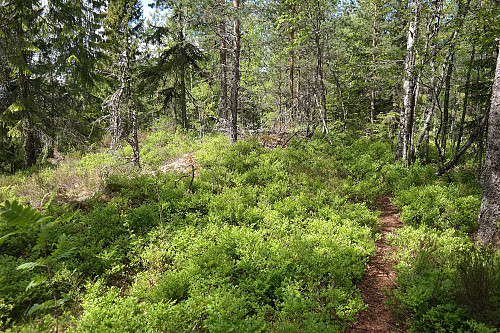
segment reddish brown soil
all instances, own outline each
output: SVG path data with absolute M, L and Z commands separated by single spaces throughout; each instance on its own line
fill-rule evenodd
M 367 272 L 358 285 L 363 297 L 364 302 L 368 305 L 368 308 L 358 314 L 358 321 L 350 328 L 346 331 L 353 333 L 364 332 L 405 332 L 406 330 L 396 325 L 396 321 L 389 307 L 385 304 L 387 291 L 389 291 L 395 286 L 395 272 L 393 266 L 396 262 L 393 256 L 395 249 L 387 244 L 385 236 L 402 226 L 397 209 L 391 204 L 389 196 L 383 196 L 378 199 L 377 204 L 381 210 L 380 223 L 380 232 L 382 236 L 376 243 L 376 254 L 371 257 L 366 267 Z

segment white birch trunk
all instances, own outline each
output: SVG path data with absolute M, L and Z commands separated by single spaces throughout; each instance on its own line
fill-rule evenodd
M 479 222 L 478 239 L 484 244 L 491 243 L 495 241 L 495 237 L 498 242 L 499 234 L 498 226 L 500 222 L 500 51 L 497 62 L 488 121 L 488 126 L 487 143 L 483 168 L 481 176 L 481 185 L 483 190 L 481 206 L 479 216 Z
M 403 85 L 403 107 L 401 111 L 398 139 L 395 156 L 395 161 L 404 160 L 407 164 L 411 163 L 410 149 L 412 137 L 414 102 L 414 92 L 416 49 L 415 44 L 417 39 L 418 27 L 420 12 L 421 0 L 411 0 L 412 19 L 409 25 L 405 63 L 405 73 Z

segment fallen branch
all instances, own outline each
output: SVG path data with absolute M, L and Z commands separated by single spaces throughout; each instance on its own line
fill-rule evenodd
M 280 146 L 283 148 L 289 143 L 291 139 L 297 135 L 298 133 L 302 133 L 304 131 L 299 131 L 301 130 L 297 131 L 289 138 Z
M 482 118 L 480 123 L 476 129 L 471 134 L 468 140 L 454 156 L 446 163 L 442 162 L 442 166 L 439 167 L 435 175 L 441 176 L 454 167 L 460 158 L 475 141 L 482 135 L 488 120 L 488 112 Z
M 191 166 L 192 170 L 191 177 L 191 181 L 188 188 L 188 193 L 192 192 L 192 186 L 194 179 L 195 175 L 195 171 L 194 164 L 190 164 L 189 166 Z M 177 182 L 178 182 L 184 178 L 189 177 L 189 175 L 182 175 L 181 177 L 174 181 L 174 187 L 177 188 Z
M 282 140 L 284 136 L 286 133 L 287 132 L 283 132 L 282 131 L 281 136 L 276 142 L 274 146 L 274 147 L 271 148 L 274 149 L 275 149 Z

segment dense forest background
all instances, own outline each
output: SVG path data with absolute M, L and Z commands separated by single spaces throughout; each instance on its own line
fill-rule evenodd
M 333 128 L 368 136 L 396 138 L 401 131 L 398 124 L 404 124 L 407 144 L 398 143 L 396 156 L 413 163 L 416 159 L 439 162 L 440 174 L 449 169 L 470 145 L 479 165 L 484 150 L 485 116 L 488 112 L 497 51 L 495 38 L 499 35 L 498 4 L 494 1 L 339 1 L 241 1 L 156 1 L 154 17 L 145 21 L 139 1 L 6 1 L 1 5 L 1 76 L 0 85 L 2 117 L 0 158 L 2 171 L 12 173 L 54 156 L 54 151 L 65 152 L 75 149 L 88 149 L 106 133 L 110 135 L 112 148 L 127 142 L 137 147 L 136 131 L 151 127 L 158 118 L 168 119 L 170 126 L 205 133 L 215 130 L 229 131 L 233 140 L 257 130 L 304 130 L 308 136 L 318 128 L 326 135 Z M 429 141 L 435 149 L 429 153 Z
M 0 227 L 0 329 L 10 332 L 348 332 L 366 306 L 358 286 L 366 272 L 370 258 L 378 251 L 380 197 L 391 198 L 405 226 L 384 237 L 394 249 L 395 284 L 384 303 L 392 311 L 390 326 L 393 331 L 434 332 L 497 332 L 500 325 L 500 254 L 495 244 L 498 237 L 498 153 L 500 109 L 500 64 L 497 60 L 500 31 L 500 6 L 496 0 L 329 1 L 325 0 L 162 0 L 150 4 L 150 17 L 143 16 L 143 5 L 138 0 L 0 0 Z

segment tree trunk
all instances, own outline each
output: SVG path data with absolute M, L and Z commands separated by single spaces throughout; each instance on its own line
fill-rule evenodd
M 29 120 L 25 118 L 24 133 L 25 138 L 24 149 L 24 156 L 25 168 L 28 168 L 34 165 L 36 161 L 36 146 L 34 133 Z
M 322 19 L 319 6 L 319 2 L 316 14 L 315 39 L 316 51 L 316 85 L 320 95 L 320 101 L 321 121 L 323 124 L 322 130 L 322 134 L 326 134 L 327 130 L 326 125 L 326 94 L 323 75 L 323 51 L 321 43 L 321 27 Z
M 297 54 L 296 61 L 297 66 L 296 69 L 296 74 L 297 76 L 295 85 L 296 85 L 295 89 L 296 89 L 295 95 L 296 101 L 296 113 L 297 117 L 295 118 L 299 119 L 303 118 L 303 116 L 300 110 L 302 110 L 301 97 L 300 92 L 301 84 L 300 63 L 300 56 L 301 55 Z
M 458 131 L 455 148 L 455 150 L 457 153 L 460 149 L 462 139 L 464 122 L 465 122 L 465 117 L 467 112 L 469 95 L 470 87 L 470 81 L 472 68 L 475 56 L 475 45 L 473 45 L 469 64 L 465 81 L 465 85 L 464 98 L 461 117 L 459 125 Z
M 132 112 L 131 114 L 132 118 L 132 136 L 131 140 L 127 135 L 126 140 L 130 145 L 131 146 L 133 151 L 133 155 L 132 162 L 139 168 L 141 167 L 140 164 L 139 141 L 138 143 L 138 131 L 137 108 L 137 102 L 134 100 L 131 106 Z
M 478 239 L 484 244 L 492 243 L 499 235 L 500 211 L 500 116 L 500 52 L 498 53 L 497 62 L 491 100 L 491 105 L 488 120 L 488 126 L 487 143 L 483 168 L 481 176 L 482 195 L 482 199 L 479 217 Z
M 185 63 L 182 61 L 179 67 L 180 93 L 180 104 L 181 114 L 182 126 L 184 129 L 188 129 L 187 110 L 186 94 L 186 90 L 185 73 L 186 75 Z
M 278 116 L 276 122 L 277 123 L 279 124 L 280 132 L 281 130 L 281 123 L 283 122 L 282 117 L 283 117 L 282 110 L 282 90 L 281 83 L 282 77 L 281 70 L 281 66 L 278 66 L 278 85 L 277 89 L 278 97 Z
M 240 53 L 240 29 L 239 12 L 240 0 L 233 0 L 233 8 L 234 12 L 233 21 L 233 56 L 231 88 L 231 93 L 230 110 L 231 114 L 230 121 L 230 128 L 229 135 L 230 143 L 233 143 L 237 141 L 237 125 L 238 103 L 238 94 L 240 75 L 239 71 Z
M 220 8 L 219 9 L 220 20 L 219 25 L 220 42 L 219 45 L 220 67 L 220 87 L 219 110 L 219 116 L 223 119 L 227 119 L 227 95 L 228 91 L 227 80 L 227 54 L 226 31 L 226 25 L 224 13 L 224 0 L 220 0 L 219 3 Z
M 431 63 L 432 73 L 430 82 L 429 86 L 429 90 L 430 94 L 428 103 L 429 103 L 424 112 L 424 124 L 417 141 L 417 152 L 422 148 L 422 153 L 421 157 L 423 162 L 427 163 L 428 156 L 429 136 L 430 126 L 434 112 L 435 107 L 438 102 L 439 97 L 445 78 L 445 73 L 447 73 L 447 69 L 450 65 L 450 61 L 452 54 L 450 49 L 442 66 L 440 75 L 436 80 L 435 73 L 436 69 L 434 57 L 431 58 Z
M 24 144 L 24 163 L 26 168 L 33 166 L 36 162 L 36 144 L 35 137 L 31 122 L 31 112 L 28 108 L 25 112 L 24 126 L 23 131 L 25 141 Z M 28 100 L 29 92 L 28 84 L 28 80 L 22 72 L 20 75 L 20 98 L 23 104 L 26 106 Z
M 458 11 L 457 24 L 448 42 L 449 46 L 447 54 L 441 68 L 441 72 L 439 78 L 436 80 L 434 75 L 431 76 L 430 89 L 429 87 L 430 95 L 429 105 L 424 112 L 424 124 L 419 136 L 417 143 L 417 152 L 421 147 L 423 145 L 422 149 L 423 153 L 421 157 L 423 162 L 426 163 L 428 157 L 429 129 L 433 114 L 435 105 L 438 103 L 438 98 L 445 80 L 451 75 L 451 70 L 452 70 L 456 39 L 458 37 L 458 33 L 462 26 L 469 8 L 470 0 L 467 0 L 465 4 L 460 0 Z M 435 59 L 437 47 L 435 42 L 432 47 L 430 62 L 433 74 L 435 73 Z M 445 155 L 441 155 L 441 151 L 439 151 L 441 157 Z
M 403 85 L 403 107 L 401 111 L 398 139 L 395 155 L 395 161 L 404 160 L 407 165 L 412 164 L 411 147 L 414 112 L 414 105 L 415 101 L 414 96 L 414 89 L 416 50 L 415 44 L 417 40 L 418 26 L 420 15 L 421 0 L 412 0 L 411 3 L 412 19 L 409 26 L 407 41 L 407 47 L 405 63 L 405 75 Z
M 487 120 L 487 116 L 483 116 L 482 120 L 479 123 L 475 130 L 471 134 L 469 138 L 461 148 L 454 155 L 449 161 L 437 166 L 439 167 L 436 175 L 440 176 L 444 174 L 449 170 L 454 167 L 461 157 L 473 143 L 477 141 L 480 145 L 483 140 L 483 133 L 486 126 Z
M 290 101 L 291 113 L 293 116 L 294 102 L 294 62 L 295 58 L 294 53 L 294 25 L 295 23 L 293 21 L 295 17 L 295 6 L 296 5 L 292 4 L 291 12 L 292 18 L 292 25 L 290 29 L 290 69 L 289 77 L 290 95 Z
M 370 75 L 371 77 L 370 102 L 370 123 L 374 125 L 375 115 L 375 69 L 376 51 L 377 41 L 376 37 L 377 29 L 376 31 L 377 15 L 377 1 L 375 1 L 374 6 L 374 16 L 372 34 L 372 66 Z
M 428 104 L 423 113 L 424 125 L 426 129 L 422 131 L 418 138 L 416 145 L 412 145 L 412 149 L 415 150 L 414 157 L 419 156 L 423 164 L 427 164 L 429 148 L 429 132 L 428 127 L 432 117 L 435 104 L 435 86 L 436 80 L 435 75 L 436 71 L 435 58 L 438 51 L 436 39 L 440 28 L 440 22 L 442 7 L 442 0 L 435 0 L 434 5 L 433 14 L 427 25 L 426 32 L 425 45 L 420 68 L 417 75 L 415 91 L 415 99 L 414 112 L 417 113 L 417 105 L 422 83 L 422 71 L 429 58 L 431 73 L 429 87 L 430 95 L 428 92 Z M 419 152 L 422 143 L 422 149 L 419 155 Z
M 336 72 L 333 70 L 332 72 L 338 94 L 338 98 L 340 102 L 342 111 L 342 119 L 344 130 L 347 130 L 347 116 L 348 118 L 347 110 L 344 103 L 341 86 L 340 85 L 340 81 L 338 76 Z
M 174 124 L 174 131 L 176 131 L 178 123 L 177 107 L 175 102 L 174 104 L 173 102 L 173 108 Z
M 180 90 L 179 95 L 179 99 L 181 115 L 182 127 L 184 129 L 188 129 L 189 126 L 187 116 L 186 86 L 186 73 L 187 55 L 184 48 L 185 46 L 185 37 L 183 32 L 184 18 L 181 9 L 178 13 L 178 23 L 180 27 L 177 38 L 177 42 L 179 43 L 180 47 L 179 49 L 181 53 L 180 56 L 179 71 L 178 75 L 179 85 Z
M 449 103 L 450 95 L 451 81 L 451 77 L 453 69 L 453 59 L 449 65 L 447 71 L 445 82 L 445 88 L 443 106 L 442 127 L 441 146 L 440 150 L 443 157 L 443 159 L 446 155 L 447 141 L 448 134 L 449 120 Z

